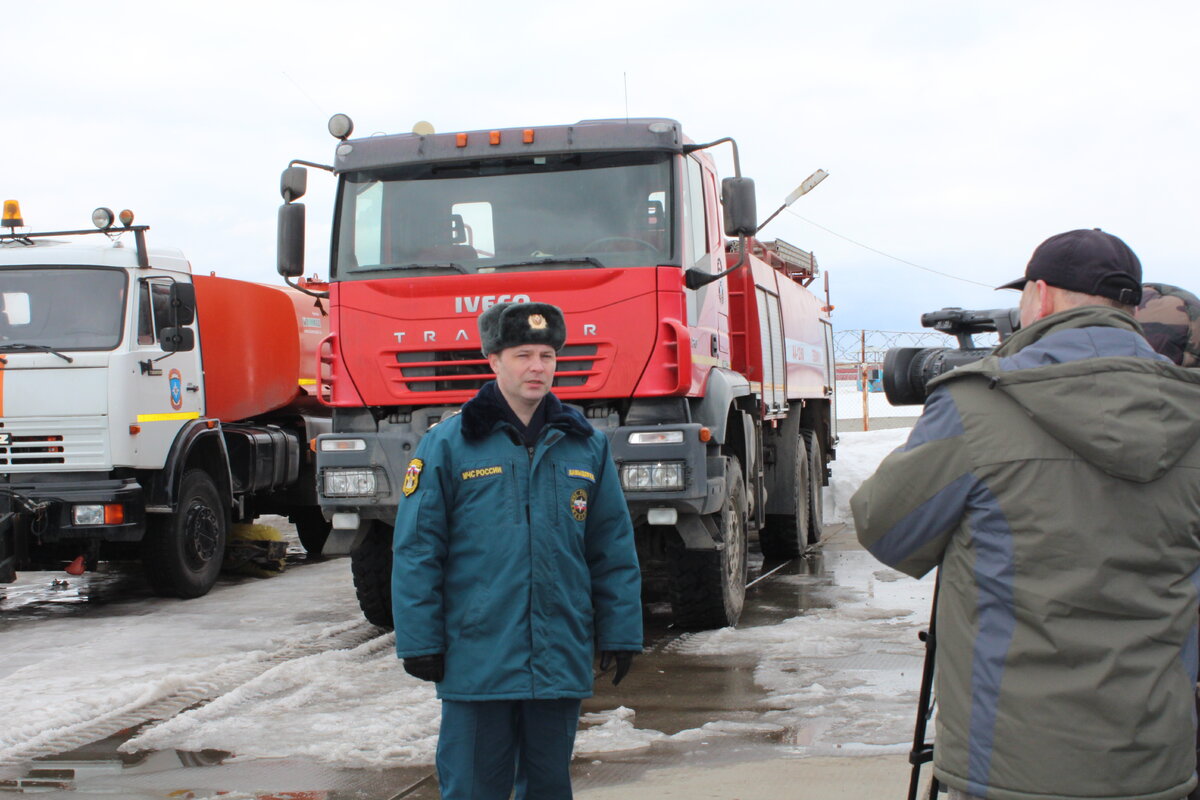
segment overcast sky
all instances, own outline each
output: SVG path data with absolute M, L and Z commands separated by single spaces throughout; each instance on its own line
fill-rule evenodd
M 132 208 L 156 245 L 181 247 L 198 270 L 274 283 L 278 173 L 293 158 L 330 163 L 334 150 L 325 123 L 333 112 L 349 113 L 359 134 L 409 131 L 416 120 L 430 120 L 439 132 L 564 123 L 599 117 L 662 116 L 677 118 L 696 142 L 732 135 L 740 143 L 743 174 L 755 179 L 763 218 L 810 172 L 823 167 L 831 176 L 762 232 L 814 251 L 830 279 L 836 327 L 913 330 L 922 311 L 949 305 L 989 308 L 1016 304 L 1016 294 L 986 289 L 1020 275 L 1033 248 L 1048 235 L 1079 227 L 1101 227 L 1124 238 L 1142 258 L 1146 277 L 1200 290 L 1200 201 L 1199 4 L 1192 2 L 940 2 L 646 2 L 353 2 L 71 2 L 7 3 L 3 13 L 0 197 L 20 199 L 26 222 L 35 230 L 87 227 L 93 207 Z M 333 180 L 318 172 L 310 175 L 308 271 L 326 275 Z M 727 152 L 717 153 L 718 164 L 731 175 Z

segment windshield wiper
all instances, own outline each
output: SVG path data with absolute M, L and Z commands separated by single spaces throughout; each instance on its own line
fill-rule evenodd
M 20 343 L 0 343 L 0 350 L 29 350 L 50 353 L 61 358 L 69 363 L 73 363 L 74 359 L 51 347 L 45 345 Z
M 548 256 L 526 261 L 514 262 L 492 265 L 487 265 L 493 269 L 504 269 L 512 267 L 521 267 L 557 264 L 570 265 L 589 265 L 596 268 L 605 268 L 604 264 L 596 258 L 588 256 L 580 257 L 560 257 Z
M 450 262 L 431 263 L 411 263 L 378 265 L 366 267 L 357 267 L 347 271 L 352 274 L 360 273 L 414 269 L 420 268 L 431 269 L 452 269 L 464 274 L 468 274 L 472 272 L 462 264 Z

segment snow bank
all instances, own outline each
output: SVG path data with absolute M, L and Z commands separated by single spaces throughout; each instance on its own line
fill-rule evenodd
M 857 489 L 876 469 L 884 457 L 905 443 L 912 428 L 900 428 L 875 431 L 840 433 L 836 459 L 833 463 L 830 485 L 825 488 L 824 509 L 826 521 L 853 524 L 849 503 L 850 498 Z

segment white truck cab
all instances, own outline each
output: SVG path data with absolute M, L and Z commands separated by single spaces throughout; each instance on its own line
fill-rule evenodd
M 270 420 L 223 419 L 206 406 L 204 350 L 191 266 L 180 251 L 146 248 L 143 226 L 132 226 L 132 215 L 122 211 L 122 227 L 114 227 L 111 211 L 96 209 L 96 230 L 21 234 L 20 210 L 9 200 L 0 232 L 0 582 L 11 581 L 18 567 L 55 565 L 81 558 L 91 567 L 101 558 L 142 558 L 152 587 L 160 593 L 188 597 L 206 593 L 216 579 L 231 522 L 252 520 L 258 512 L 308 516 L 307 434 L 325 429 L 315 402 L 298 408 L 304 394 L 297 386 L 296 365 L 289 376 L 291 391 L 265 411 L 275 415 Z M 220 298 L 258 290 L 294 317 L 290 300 L 274 288 L 205 276 L 205 281 L 236 285 L 221 289 Z M 213 301 L 208 325 L 221 318 L 223 302 Z M 310 509 L 321 519 L 314 497 Z

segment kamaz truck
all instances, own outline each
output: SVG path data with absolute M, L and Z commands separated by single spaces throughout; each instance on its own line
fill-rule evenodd
M 147 248 L 146 226 L 134 225 L 132 213 L 96 209 L 93 229 L 27 233 L 17 202 L 7 201 L 0 231 L 0 583 L 13 581 L 21 569 L 95 568 L 100 560 L 140 560 L 155 593 L 186 598 L 206 594 L 218 578 L 231 524 L 269 513 L 291 517 L 308 552 L 319 552 L 328 528 L 317 501 L 311 440 L 330 429 L 330 413 L 316 401 L 315 349 L 328 330 L 326 311 L 313 297 L 289 289 L 196 273 L 180 251 Z
M 735 624 L 742 610 L 747 582 L 747 543 L 756 535 L 767 558 L 795 557 L 821 536 L 821 492 L 834 451 L 832 344 L 828 305 L 807 289 L 818 272 L 813 255 L 781 241 L 760 240 L 752 180 L 742 177 L 732 139 L 696 145 L 673 119 L 596 120 L 555 126 L 435 134 L 424 124 L 412 133 L 353 138 L 350 118 L 336 114 L 329 129 L 338 140 L 332 166 L 294 160 L 282 175 L 278 271 L 292 277 L 303 274 L 305 167 L 321 167 L 337 177 L 328 298 L 332 331 L 320 344 L 319 399 L 333 408 L 333 432 L 317 437 L 319 502 L 334 526 L 327 549 L 349 551 L 360 604 L 370 622 L 390 626 L 391 533 L 406 468 L 424 432 L 459 409 L 492 375 L 481 351 L 475 318 L 494 303 L 541 301 L 563 308 L 568 330 L 552 390 L 608 436 L 632 516 L 647 587 L 661 586 L 680 627 L 709 628 Z M 720 181 L 707 148 L 729 142 L 738 174 Z

